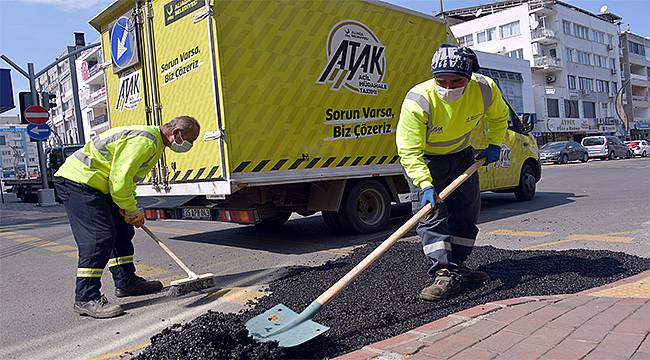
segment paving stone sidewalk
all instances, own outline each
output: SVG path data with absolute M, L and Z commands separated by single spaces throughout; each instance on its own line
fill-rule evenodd
M 400 335 L 366 346 L 360 350 L 341 356 L 340 360 L 389 359 L 465 359 L 469 360 L 492 359 L 564 359 L 613 360 L 619 359 L 650 360 L 650 270 L 635 276 L 601 287 L 574 294 L 539 297 L 526 297 L 488 303 L 453 314 Z

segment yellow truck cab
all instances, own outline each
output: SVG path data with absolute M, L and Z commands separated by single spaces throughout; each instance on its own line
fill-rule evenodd
M 110 127 L 138 124 L 159 125 L 178 115 L 190 115 L 201 121 L 202 133 L 191 151 L 181 155 L 168 150 L 150 176 L 138 185 L 137 192 L 148 218 L 174 218 L 225 221 L 265 226 L 283 224 L 293 212 L 305 215 L 321 212 L 326 223 L 333 227 L 359 233 L 379 230 L 387 223 L 391 207 L 408 188 L 396 152 L 395 131 L 402 102 L 410 87 L 431 77 L 430 58 L 440 44 L 456 41 L 446 24 L 437 18 L 375 0 L 288 1 L 149 0 L 114 2 L 89 22 L 101 33 Z M 513 113 L 499 164 L 481 170 L 481 190 L 514 191 L 521 200 L 532 199 L 540 173 L 535 142 L 528 133 L 533 124 L 527 115 L 522 120 Z

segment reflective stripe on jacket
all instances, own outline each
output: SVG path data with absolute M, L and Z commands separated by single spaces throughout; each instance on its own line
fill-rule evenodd
M 155 126 L 128 126 L 114 128 L 94 137 L 67 159 L 54 175 L 82 184 L 89 186 L 111 196 L 115 204 L 127 212 L 134 212 L 138 210 L 135 194 L 136 183 L 144 179 L 154 166 L 162 155 L 164 147 L 159 127 Z
M 459 152 L 472 145 L 470 139 L 472 132 L 482 120 L 487 120 L 487 143 L 501 146 L 508 124 L 509 110 L 496 83 L 488 77 L 478 74 L 473 74 L 462 97 L 454 103 L 447 103 L 440 98 L 435 89 L 435 79 L 429 80 L 414 87 L 408 92 L 402 105 L 396 136 L 397 148 L 401 163 L 414 184 L 423 189 L 432 185 L 432 177 L 423 159 L 424 155 L 441 155 Z

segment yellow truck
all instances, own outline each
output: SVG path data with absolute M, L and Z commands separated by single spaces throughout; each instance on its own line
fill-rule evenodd
M 202 123 L 202 135 L 188 154 L 166 153 L 152 173 L 138 185 L 137 193 L 145 205 L 148 218 L 176 218 L 223 221 L 261 225 L 284 224 L 293 212 L 303 215 L 321 212 L 326 223 L 333 227 L 359 233 L 376 231 L 386 225 L 392 204 L 400 201 L 398 195 L 409 192 L 395 148 L 395 130 L 403 97 L 413 85 L 430 78 L 430 58 L 440 43 L 456 41 L 447 26 L 440 19 L 379 1 L 363 0 L 295 1 L 150 0 L 146 1 L 116 1 L 89 21 L 100 32 L 104 59 L 109 121 L 112 127 L 136 124 L 160 124 L 180 114 L 192 115 Z M 535 140 L 528 134 L 532 126 L 527 115 L 522 120 L 512 111 L 511 124 L 498 165 L 480 170 L 482 190 L 514 191 L 518 199 L 531 200 L 541 174 Z

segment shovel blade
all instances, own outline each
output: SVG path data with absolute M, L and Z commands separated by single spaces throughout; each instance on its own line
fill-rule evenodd
M 300 315 L 281 303 L 280 304 L 253 318 L 246 322 L 246 327 L 251 335 L 255 340 L 263 342 L 272 341 L 277 341 L 281 347 L 292 347 L 303 343 L 329 330 L 329 327 L 317 323 L 311 320 L 305 320 L 291 327 L 276 333 L 273 333 L 283 328 Z

